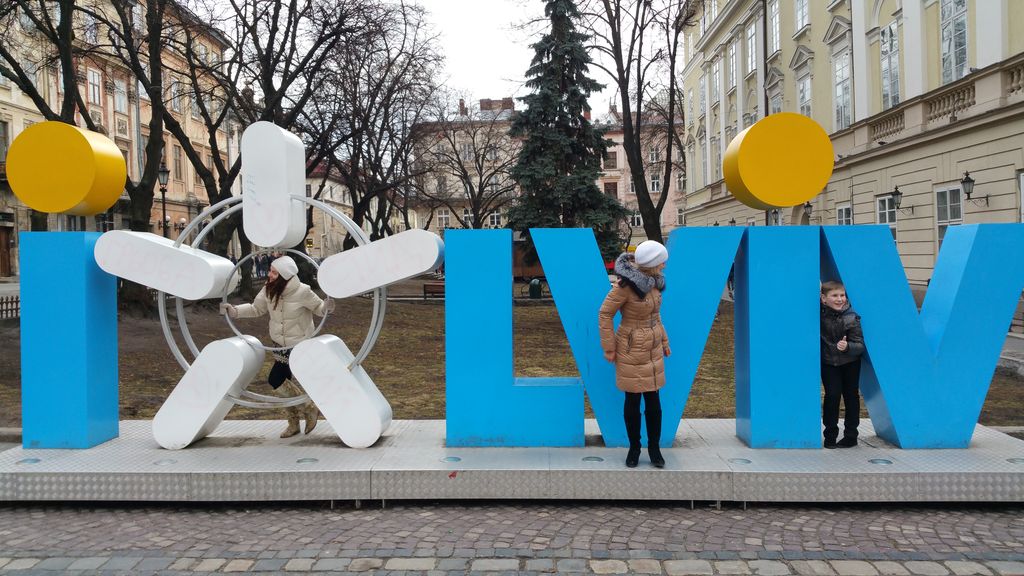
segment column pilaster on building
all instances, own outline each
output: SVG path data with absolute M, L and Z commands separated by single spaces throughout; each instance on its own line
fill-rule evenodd
M 851 77 L 853 84 L 854 108 L 853 113 L 854 121 L 858 122 L 872 115 L 871 114 L 869 96 L 872 82 L 868 60 L 867 29 L 867 9 L 865 0 L 851 0 L 852 48 L 853 63 Z

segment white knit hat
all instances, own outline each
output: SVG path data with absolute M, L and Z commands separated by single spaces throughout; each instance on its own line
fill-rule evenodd
M 282 256 L 272 261 L 271 266 L 280 276 L 286 280 L 289 280 L 298 273 L 298 268 L 296 262 L 289 256 Z
M 667 249 L 657 241 L 647 240 L 638 245 L 634 254 L 636 264 L 641 267 L 648 268 L 653 268 L 665 262 L 668 258 Z

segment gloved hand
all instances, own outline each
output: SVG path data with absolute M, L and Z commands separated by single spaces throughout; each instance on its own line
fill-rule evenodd
M 335 309 L 335 301 L 331 298 L 327 297 L 325 301 L 324 306 L 324 310 L 325 314 L 332 313 Z
M 228 303 L 221 303 L 219 309 L 219 313 L 226 315 L 232 318 L 237 318 L 237 309 L 232 305 Z

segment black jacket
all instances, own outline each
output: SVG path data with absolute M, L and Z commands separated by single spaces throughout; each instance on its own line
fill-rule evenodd
M 821 326 L 820 330 L 821 350 L 822 363 L 834 366 L 840 366 L 859 360 L 865 349 L 860 322 L 860 318 L 849 305 L 843 311 L 837 311 L 821 304 Z M 846 336 L 848 345 L 847 349 L 841 352 L 837 348 L 837 342 Z

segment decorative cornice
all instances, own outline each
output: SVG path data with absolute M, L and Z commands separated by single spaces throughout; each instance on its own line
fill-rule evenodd
M 833 16 L 829 26 L 823 38 L 823 43 L 830 45 L 834 44 L 839 41 L 845 39 L 847 34 L 852 28 L 851 22 L 847 19 L 841 16 Z
M 792 59 L 790 60 L 789 68 L 794 70 L 809 63 L 814 57 L 814 52 L 805 46 L 801 45 L 797 47 Z

